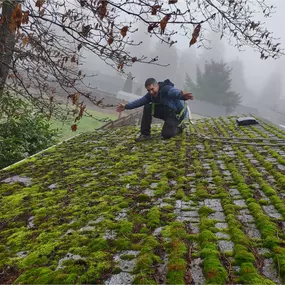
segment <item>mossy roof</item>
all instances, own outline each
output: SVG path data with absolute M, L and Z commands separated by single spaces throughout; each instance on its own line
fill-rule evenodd
M 203 119 L 188 127 L 181 135 L 166 141 L 159 137 L 161 126 L 153 126 L 154 139 L 136 144 L 134 139 L 140 128 L 131 126 L 83 134 L 6 170 L 0 172 L 0 283 L 35 284 L 162 284 L 201 284 L 205 283 L 218 284 L 232 283 L 263 284 L 285 283 L 285 205 L 284 201 L 285 193 L 285 132 L 272 125 L 260 121 L 260 125 L 241 127 L 235 126 L 235 118 Z

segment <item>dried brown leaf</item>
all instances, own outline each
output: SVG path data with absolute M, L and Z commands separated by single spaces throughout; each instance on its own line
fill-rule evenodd
M 1 17 L 0 24 L 4 24 L 6 19 L 6 16 L 4 15 Z
M 98 9 L 98 13 L 101 20 L 104 20 L 102 19 L 106 16 L 107 12 L 107 4 L 108 2 L 104 0 L 101 0 L 100 5 Z
M 159 5 L 155 5 L 153 6 L 152 7 L 152 13 L 150 14 L 155 15 L 156 15 L 158 10 L 162 7 Z
M 35 6 L 39 8 L 40 9 L 43 5 L 45 1 L 46 0 L 37 0 Z
M 108 42 L 109 46 L 110 45 L 113 43 L 114 39 L 113 37 L 109 37 Z
M 76 60 L 75 54 L 74 54 L 71 59 L 71 63 L 72 61 L 73 63 L 77 61 Z
M 45 12 L 44 8 L 42 9 L 41 9 L 40 13 L 39 13 L 42 18 L 44 16 L 44 12 Z
M 201 27 L 201 24 L 198 24 L 195 28 L 192 34 L 192 38 L 190 42 L 189 46 L 191 46 L 197 42 L 197 39 L 199 35 Z
M 25 11 L 24 13 L 23 11 L 22 20 L 22 24 L 28 24 L 29 22 L 29 11 Z
M 29 40 L 30 39 L 26 36 L 24 36 L 22 40 L 24 46 L 26 46 L 28 44 Z
M 167 15 L 162 19 L 160 23 L 161 33 L 162 35 L 165 31 L 165 29 L 168 22 L 171 17 L 170 13 L 169 15 Z
M 14 32 L 20 28 L 22 20 L 22 13 L 21 4 L 18 3 L 15 7 L 14 9 L 11 17 L 10 28 L 11 31 Z
M 121 34 L 124 38 L 125 37 L 128 30 L 128 26 L 124 26 L 121 30 Z
M 71 129 L 74 133 L 77 129 L 77 124 L 73 124 L 71 127 Z
M 122 70 L 124 65 L 124 63 L 119 63 L 118 66 L 118 70 Z

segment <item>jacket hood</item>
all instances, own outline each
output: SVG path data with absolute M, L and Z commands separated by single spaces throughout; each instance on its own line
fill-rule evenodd
M 161 88 L 167 85 L 169 85 L 173 87 L 175 85 L 168 79 L 167 79 L 162 82 L 158 82 L 158 83 L 160 87 Z

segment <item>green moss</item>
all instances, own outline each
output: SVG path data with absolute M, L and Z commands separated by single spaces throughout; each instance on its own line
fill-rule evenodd
M 125 255 L 121 255 L 120 258 L 123 260 L 133 260 L 135 257 L 135 255 L 127 254 L 123 254 Z
M 183 190 L 184 189 L 178 189 L 175 195 L 176 198 L 179 199 L 184 200 L 185 198 L 185 194 Z
M 225 284 L 227 280 L 227 272 L 220 262 L 220 260 L 214 255 L 208 255 L 203 261 L 203 272 L 206 278 L 207 285 L 208 284 Z
M 129 236 L 133 231 L 134 224 L 131 222 L 124 220 L 122 221 L 120 221 L 118 225 L 118 234 L 121 235 L 125 236 Z
M 137 197 L 137 201 L 140 202 L 150 202 L 151 198 L 147 195 L 145 194 L 141 194 Z
M 253 263 L 255 260 L 255 258 L 253 254 L 249 252 L 247 248 L 244 246 L 237 244 L 234 248 L 234 257 L 237 264 L 248 263 Z
M 142 272 L 141 272 L 136 275 L 135 276 L 133 282 L 133 284 L 157 284 L 156 281 L 147 274 Z
M 216 241 L 217 239 L 216 235 L 210 231 L 208 230 L 204 230 L 200 233 L 199 237 L 199 241 L 201 245 L 206 244 L 211 241 Z
M 146 253 L 151 251 L 156 247 L 159 245 L 159 244 L 155 237 L 151 236 L 146 237 L 143 241 L 141 251 L 142 253 Z
M 216 212 L 215 211 L 208 207 L 204 206 L 202 206 L 198 211 L 198 212 L 200 216 L 204 216 L 206 217 L 212 213 Z
M 91 240 L 88 246 L 88 248 L 92 251 L 104 250 L 108 249 L 109 246 L 107 240 L 102 238 L 98 238 Z
M 127 208 L 129 204 L 129 203 L 125 201 L 125 202 L 120 203 L 119 206 L 121 208 Z
M 131 243 L 129 239 L 125 238 L 117 238 L 114 242 L 114 244 L 117 250 L 127 250 L 131 247 Z
M 166 174 L 167 178 L 172 179 L 170 178 L 175 178 L 176 177 L 176 173 L 173 171 L 170 170 L 166 172 Z
M 41 268 L 43 267 L 39 268 L 33 268 L 29 270 L 27 270 L 17 278 L 14 282 L 14 283 L 21 284 L 52 284 L 56 275 L 51 269 L 47 268 Z
M 151 208 L 147 215 L 147 223 L 148 227 L 153 228 L 155 228 L 159 226 L 160 224 L 160 209 L 158 207 L 154 207 L 152 208 Z
M 256 269 L 252 263 L 243 263 L 241 266 L 240 272 L 239 283 L 246 284 L 254 284 L 271 285 L 275 284 L 275 283 L 268 279 L 266 279 L 258 274 L 257 270 Z
M 180 258 L 178 259 L 171 261 L 173 262 L 168 262 L 167 268 L 166 281 L 167 284 L 184 284 L 184 276 L 186 268 L 186 262 L 184 259 Z

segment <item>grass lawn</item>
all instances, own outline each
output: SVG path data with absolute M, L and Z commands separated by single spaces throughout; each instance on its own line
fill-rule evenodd
M 109 118 L 112 120 L 114 120 L 118 118 L 118 116 L 111 114 L 107 114 L 96 111 L 90 110 L 87 112 L 93 116 L 93 118 L 86 115 L 84 115 L 80 121 L 78 123 L 78 127 L 76 132 L 71 131 L 71 126 L 74 124 L 72 119 L 63 122 L 55 119 L 52 120 L 52 127 L 60 130 L 60 136 L 58 140 L 61 141 L 69 138 L 78 134 L 79 133 L 81 133 L 94 130 L 100 127 L 105 124 L 107 123 L 105 122 L 101 122 L 95 119 L 96 118 L 100 119 L 105 118 Z

